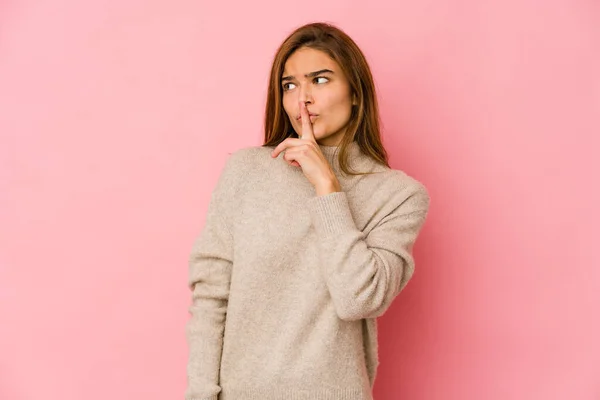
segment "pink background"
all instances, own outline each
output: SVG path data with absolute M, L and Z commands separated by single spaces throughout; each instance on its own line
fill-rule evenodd
M 430 216 L 416 247 L 417 273 L 380 323 L 380 366 L 375 391 L 376 400 L 548 399 L 600 400 L 600 275 L 599 238 L 600 4 L 593 1 L 352 1 L 256 2 L 12 0 L 0 4 L 0 400 L 183 399 L 187 353 L 184 332 L 190 295 L 186 286 L 188 253 L 204 222 L 209 197 L 228 153 L 242 147 L 260 144 L 268 71 L 275 49 L 293 28 L 316 19 L 332 22 L 346 30 L 363 49 L 373 69 L 380 98 L 385 140 L 394 166 L 425 182 L 433 199 Z

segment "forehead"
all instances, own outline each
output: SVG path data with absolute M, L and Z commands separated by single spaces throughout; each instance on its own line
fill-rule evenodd
M 322 69 L 329 69 L 335 72 L 339 71 L 338 63 L 333 60 L 325 53 L 319 50 L 308 48 L 302 48 L 297 50 L 286 60 L 283 75 L 290 75 L 303 74 Z

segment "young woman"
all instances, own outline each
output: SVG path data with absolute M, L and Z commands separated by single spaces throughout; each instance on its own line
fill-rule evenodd
M 239 149 L 229 157 L 211 197 L 204 229 L 194 243 L 189 263 L 189 286 L 192 291 L 191 317 L 185 329 L 190 349 L 185 400 L 285 400 L 289 399 L 370 400 L 378 363 L 376 318 L 383 315 L 414 273 L 415 262 L 411 251 L 428 212 L 430 198 L 423 184 L 399 170 L 390 169 L 380 137 L 375 89 L 369 67 L 360 49 L 343 31 L 329 24 L 312 23 L 295 30 L 278 49 L 272 66 L 266 106 L 264 145 Z

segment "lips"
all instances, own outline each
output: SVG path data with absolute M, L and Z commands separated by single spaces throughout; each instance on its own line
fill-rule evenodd
M 310 113 L 309 112 L 309 117 L 316 116 L 318 116 L 318 114 Z M 301 115 L 300 115 L 295 119 L 298 121 L 302 120 L 301 119 Z

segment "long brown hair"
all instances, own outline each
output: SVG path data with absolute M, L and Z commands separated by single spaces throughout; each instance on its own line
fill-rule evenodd
M 297 50 L 302 47 L 307 47 L 324 52 L 333 60 L 337 62 L 348 80 L 351 88 L 351 94 L 356 96 L 357 105 L 353 107 L 349 123 L 345 134 L 340 144 L 338 158 L 339 164 L 343 172 L 350 175 L 361 175 L 365 173 L 350 171 L 347 156 L 347 147 L 352 141 L 356 141 L 361 151 L 383 165 L 389 167 L 387 152 L 384 148 L 381 140 L 379 115 L 375 87 L 370 69 L 363 53 L 352 39 L 340 29 L 328 23 L 316 22 L 299 27 L 286 38 L 277 51 L 272 64 L 267 95 L 264 125 L 265 133 L 263 146 L 276 146 L 288 137 L 293 132 L 293 128 L 283 108 L 281 79 L 287 59 Z

